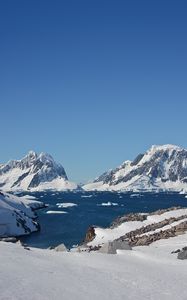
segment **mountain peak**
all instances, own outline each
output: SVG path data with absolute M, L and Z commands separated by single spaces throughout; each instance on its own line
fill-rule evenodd
M 13 160 L 4 165 L 0 165 L 0 188 L 7 191 L 16 190 L 30 190 L 57 189 L 59 190 L 74 189 L 78 186 L 69 182 L 65 171 L 62 165 L 56 162 L 51 155 L 43 152 L 39 154 L 33 151 L 29 151 L 27 155 L 23 159 L 19 160 Z
M 37 158 L 37 156 L 38 156 L 36 152 L 32 150 L 31 149 L 25 157 L 32 158 Z

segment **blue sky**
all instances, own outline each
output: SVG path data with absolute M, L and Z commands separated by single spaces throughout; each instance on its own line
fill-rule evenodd
M 0 161 L 5 162 L 12 158 L 20 158 L 30 150 L 49 152 L 64 166 L 70 179 L 77 181 L 85 181 L 93 178 L 104 171 L 117 166 L 127 159 L 133 159 L 139 152 L 143 152 L 153 144 L 173 143 L 187 148 L 187 20 L 186 16 L 187 8 L 187 0 L 159 0 L 155 1 L 145 0 L 115 0 L 76 1 L 34 0 L 30 1 L 20 0 L 5 0 L 0 2 L 0 120 L 1 136 Z

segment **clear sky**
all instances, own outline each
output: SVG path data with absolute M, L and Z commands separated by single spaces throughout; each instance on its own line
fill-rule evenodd
M 137 154 L 146 150 L 153 144 L 173 143 L 187 148 L 187 0 L 181 0 L 68 0 L 64 1 L 48 0 L 1 0 L 0 5 L 0 126 L 1 130 L 0 141 L 0 161 L 4 162 L 13 158 L 19 159 L 30 150 L 48 152 L 64 166 L 70 179 L 79 182 L 91 179 L 105 171 L 118 165 L 127 159 L 133 159 Z

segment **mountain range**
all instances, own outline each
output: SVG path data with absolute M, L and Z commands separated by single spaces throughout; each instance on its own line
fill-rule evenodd
M 82 189 L 86 191 L 135 191 L 150 191 L 154 192 L 159 191 L 187 191 L 187 150 L 183 148 L 173 145 L 164 145 L 160 146 L 152 146 L 145 154 L 140 154 L 132 161 L 126 160 L 118 167 L 102 174 L 102 175 L 96 178 L 93 182 L 83 185 Z M 5 164 L 0 164 L 0 190 L 7 191 L 32 191 L 55 190 L 61 191 L 66 190 L 74 190 L 78 189 L 78 185 L 69 181 L 66 173 L 61 164 L 55 162 L 51 155 L 44 153 L 37 154 L 36 152 L 30 151 L 22 160 L 12 160 Z

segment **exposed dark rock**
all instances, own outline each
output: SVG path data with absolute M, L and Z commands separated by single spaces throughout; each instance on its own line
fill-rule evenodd
M 178 249 L 173 251 L 172 250 L 171 254 L 175 254 L 180 252 L 182 250 Z
M 111 225 L 110 228 L 114 228 L 120 225 L 125 222 L 134 221 L 143 221 L 147 219 L 147 213 L 132 213 L 122 216 L 119 217 L 114 220 Z M 166 212 L 176 210 L 182 208 L 180 207 L 172 207 L 170 208 L 162 209 L 155 211 L 151 213 L 148 214 L 150 215 L 160 215 Z
M 3 237 L 5 238 L 0 238 L 1 241 L 8 242 L 15 243 L 19 240 L 15 237 Z
M 183 208 L 179 206 L 175 206 L 177 207 L 173 207 L 164 209 L 160 209 L 156 211 L 149 213 L 149 215 L 160 215 L 166 212 L 177 210 Z
M 135 166 L 136 165 L 140 162 L 144 155 L 145 154 L 139 154 L 134 160 L 131 164 L 131 166 Z
M 125 235 L 119 238 L 119 240 L 125 240 L 130 239 L 128 240 L 133 241 L 135 240 L 137 236 L 153 231 L 157 229 L 163 228 L 164 226 L 172 224 L 174 222 L 182 220 L 185 218 L 187 218 L 187 215 L 184 215 L 177 218 L 172 218 L 166 219 L 160 222 L 151 224 L 146 226 L 144 226 L 140 228 L 125 234 Z
M 113 222 L 110 227 L 110 228 L 114 228 L 120 225 L 125 222 L 134 221 L 143 221 L 147 219 L 147 214 L 145 213 L 146 214 L 138 213 L 132 213 L 119 217 L 113 221 Z
M 129 245 L 133 247 L 136 246 L 145 246 L 149 245 L 154 242 L 161 239 L 168 239 L 168 238 L 177 236 L 181 234 L 184 234 L 187 230 L 187 221 L 186 221 L 184 222 L 183 222 L 178 225 L 172 227 L 172 228 L 165 230 L 153 233 L 153 234 L 138 236 L 132 236 L 128 239 Z
M 29 172 L 25 172 L 27 173 L 22 174 L 14 183 L 12 186 L 12 188 L 17 185 L 19 185 L 20 182 L 29 175 Z
M 90 226 L 87 231 L 84 241 L 84 243 L 88 243 L 92 241 L 95 237 L 95 231 L 94 226 Z
M 181 260 L 187 259 L 187 250 L 183 250 L 179 252 L 177 258 Z

